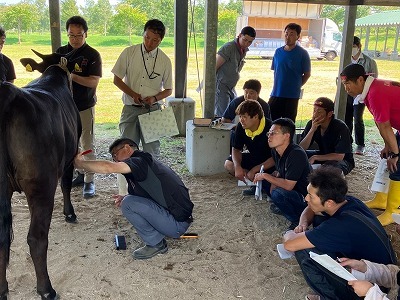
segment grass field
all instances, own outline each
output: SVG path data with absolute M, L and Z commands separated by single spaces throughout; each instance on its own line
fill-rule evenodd
M 101 54 L 103 62 L 103 76 L 99 84 L 97 93 L 98 97 L 98 102 L 96 106 L 96 123 L 105 129 L 116 129 L 122 106 L 121 93 L 113 84 L 113 76 L 111 70 L 121 51 L 128 46 L 128 37 L 113 37 L 89 36 L 87 42 L 98 50 Z M 339 59 L 333 61 L 312 60 L 312 76 L 304 87 L 304 94 L 299 106 L 297 126 L 304 126 L 311 115 L 313 101 L 318 97 L 325 96 L 334 99 L 336 92 L 336 81 L 339 65 Z M 27 73 L 18 60 L 23 57 L 36 57 L 30 50 L 32 48 L 46 54 L 51 52 L 50 35 L 30 35 L 22 36 L 22 43 L 18 45 L 16 37 L 10 34 L 7 38 L 7 42 L 3 49 L 3 53 L 12 59 L 16 68 L 17 78 L 15 85 L 22 86 L 40 75 L 36 72 L 32 73 Z M 270 69 L 271 60 L 248 58 L 241 74 L 241 78 L 237 85 L 237 93 L 241 95 L 243 83 L 247 80 L 253 78 L 260 80 L 262 84 L 261 97 L 267 101 L 273 85 L 273 73 Z M 199 84 L 198 78 L 202 79 L 204 67 L 203 62 L 204 50 L 202 46 L 203 41 L 201 39 L 198 43 L 197 56 L 193 46 L 189 51 L 187 78 L 187 95 L 196 101 L 196 116 L 202 116 L 202 102 L 196 89 Z M 393 61 L 377 60 L 380 78 L 390 79 L 400 81 L 400 61 Z M 160 47 L 169 55 L 174 65 L 174 57 L 173 38 L 166 37 Z M 367 111 L 364 116 L 368 126 L 374 127 L 371 115 Z M 141 42 L 141 37 L 134 37 L 132 42 L 137 43 Z M 225 41 L 219 41 L 219 46 Z M 63 43 L 67 38 L 63 36 Z

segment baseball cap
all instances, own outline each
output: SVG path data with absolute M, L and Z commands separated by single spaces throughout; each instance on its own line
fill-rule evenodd
M 340 74 L 341 78 L 341 80 L 357 79 L 358 77 L 366 75 L 366 74 L 365 70 L 363 66 L 359 64 L 351 64 L 347 66 L 346 66 Z
M 325 97 L 321 97 L 317 99 L 316 99 L 314 103 L 314 106 L 320 107 L 326 110 L 327 112 L 334 111 L 334 102 L 330 99 Z

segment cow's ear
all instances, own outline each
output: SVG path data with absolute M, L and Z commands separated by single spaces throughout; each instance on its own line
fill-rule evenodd
M 32 72 L 35 70 L 37 70 L 42 73 L 44 71 L 42 65 L 37 63 L 36 61 L 30 58 L 23 58 L 19 60 L 26 69 L 26 71 L 31 72 Z

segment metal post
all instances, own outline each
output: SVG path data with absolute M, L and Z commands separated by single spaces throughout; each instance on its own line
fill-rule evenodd
M 175 88 L 174 90 L 175 94 L 175 98 L 186 98 L 186 87 L 187 65 L 187 50 L 188 16 L 188 0 L 175 0 L 175 21 L 174 25 L 175 39 Z
M 61 40 L 60 19 L 60 9 L 59 0 L 49 0 L 49 7 L 50 23 L 51 37 L 52 51 L 55 52 L 61 45 Z
M 216 64 L 217 33 L 218 25 L 218 1 L 212 0 L 206 0 L 205 36 L 204 61 L 204 94 L 203 117 L 208 118 L 213 118 L 214 116 L 215 101 L 216 79 L 216 72 L 215 68 Z
M 345 15 L 345 20 L 343 28 L 347 28 L 347 30 L 343 32 L 343 40 L 341 52 L 341 58 L 339 68 L 339 74 L 351 61 L 351 56 L 353 41 L 354 39 L 355 23 L 357 11 L 357 5 L 352 5 L 350 6 L 346 6 Z M 347 94 L 341 82 L 340 77 L 338 74 L 337 94 L 334 112 L 337 118 L 343 120 L 345 119 L 345 115 L 347 99 Z

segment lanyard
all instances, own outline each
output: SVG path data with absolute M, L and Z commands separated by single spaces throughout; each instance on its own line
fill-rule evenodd
M 146 70 L 146 74 L 147 74 L 149 79 L 154 79 L 161 75 L 159 74 L 154 72 L 155 66 L 157 60 L 158 54 L 158 49 L 157 47 L 156 56 L 154 60 L 153 69 L 151 73 L 149 74 L 146 64 L 144 56 L 144 52 L 142 48 L 141 50 L 142 58 L 145 70 Z

